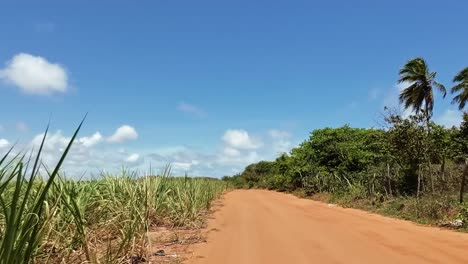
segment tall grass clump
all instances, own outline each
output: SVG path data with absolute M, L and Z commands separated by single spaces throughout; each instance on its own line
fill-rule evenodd
M 53 221 L 57 208 L 57 203 L 50 203 L 48 195 L 51 189 L 68 152 L 81 127 L 82 122 L 77 129 L 54 169 L 51 172 L 47 171 L 48 177 L 44 179 L 39 176 L 40 163 L 40 155 L 43 148 L 47 133 L 48 128 L 45 133 L 34 161 L 31 161 L 31 157 L 25 161 L 25 156 L 17 155 L 8 161 L 12 149 L 5 154 L 0 161 L 0 256 L 1 262 L 6 264 L 23 263 L 28 263 L 33 259 L 34 255 L 42 245 L 43 239 Z M 32 164 L 32 169 L 28 166 Z
M 128 263 L 130 258 L 135 256 L 143 258 L 148 254 L 149 243 L 147 234 L 159 226 L 174 227 L 196 227 L 202 223 L 202 217 L 211 204 L 225 189 L 225 183 L 215 179 L 180 177 L 172 177 L 169 166 L 158 175 L 149 174 L 142 176 L 124 169 L 118 175 L 102 174 L 97 179 L 79 180 L 63 177 L 59 172 L 64 161 L 81 126 L 81 123 L 53 170 L 47 170 L 41 163 L 40 155 L 46 141 L 47 131 L 35 158 L 26 159 L 24 155 L 13 155 L 11 150 L 0 159 L 0 263 Z

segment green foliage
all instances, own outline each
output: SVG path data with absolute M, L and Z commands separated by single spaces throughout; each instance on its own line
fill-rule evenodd
M 307 146 L 313 150 L 314 160 L 317 166 L 323 168 L 331 173 L 346 174 L 351 174 L 361 172 L 370 165 L 379 163 L 382 159 L 384 154 L 380 151 L 384 149 L 379 145 L 383 136 L 383 131 L 371 129 L 363 129 L 351 128 L 347 125 L 340 128 L 333 129 L 329 128 L 314 130 L 312 133 Z
M 460 207 L 458 211 L 457 218 L 458 219 L 462 220 L 464 222 L 468 222 L 468 206 L 466 204 L 462 204 L 461 206 L 460 204 Z

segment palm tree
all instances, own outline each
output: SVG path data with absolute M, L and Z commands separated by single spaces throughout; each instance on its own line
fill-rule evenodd
M 451 89 L 451 93 L 457 93 L 459 94 L 455 96 L 452 101 L 453 104 L 457 103 L 458 105 L 459 110 L 463 110 L 467 101 L 468 101 L 468 67 L 464 69 L 454 77 L 453 82 L 458 83 Z
M 459 73 L 454 77 L 453 82 L 457 84 L 451 89 L 451 94 L 458 93 L 453 99 L 452 102 L 454 104 L 458 104 L 459 110 L 463 110 L 468 100 L 468 66 Z M 465 159 L 465 165 L 461 181 L 459 199 L 461 204 L 463 202 L 463 198 L 464 190 L 466 183 L 466 179 L 468 175 L 468 159 Z M 463 118 L 464 120 L 461 125 L 461 129 L 462 135 L 466 137 L 467 133 L 467 128 L 468 114 L 464 111 Z
M 416 58 L 407 62 L 399 72 L 400 76 L 399 83 L 406 83 L 410 84 L 401 93 L 399 97 L 401 103 L 403 103 L 406 109 L 411 107 L 417 114 L 422 111 L 426 117 L 427 125 L 429 125 L 429 121 L 432 116 L 434 104 L 433 86 L 443 93 L 444 99 L 446 95 L 446 90 L 443 85 L 435 80 L 436 72 L 430 72 L 426 63 L 423 58 Z
M 400 76 L 399 83 L 404 83 L 409 85 L 399 95 L 400 103 L 404 104 L 405 109 L 412 108 L 416 114 L 422 112 L 426 122 L 427 129 L 427 133 L 430 134 L 430 118 L 432 117 L 434 104 L 434 99 L 433 86 L 443 93 L 444 99 L 446 95 L 446 90 L 444 86 L 435 80 L 436 72 L 430 72 L 426 62 L 421 58 L 415 58 L 408 61 L 399 72 Z M 417 174 L 417 198 L 419 196 L 421 177 L 420 173 L 417 173 L 415 168 L 412 172 L 413 177 Z M 430 177 L 432 190 L 434 191 L 433 177 Z M 429 164 L 429 168 L 431 168 L 430 160 L 427 155 L 426 158 Z M 428 148 L 428 144 L 422 144 L 427 148 Z

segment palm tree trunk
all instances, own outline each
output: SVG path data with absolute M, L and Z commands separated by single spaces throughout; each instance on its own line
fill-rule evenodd
M 433 195 L 435 193 L 434 182 L 434 176 L 432 170 L 432 164 L 430 160 L 430 157 L 429 160 L 429 175 L 431 183 L 431 191 Z
M 419 199 L 420 193 L 421 177 L 421 166 L 419 165 L 418 173 L 417 188 L 416 201 L 417 205 L 416 206 L 416 214 L 418 218 L 419 216 Z
M 420 192 L 421 186 L 421 171 L 420 164 L 418 170 L 417 186 L 417 194 L 416 194 L 418 201 L 419 199 Z
M 425 100 L 425 110 L 426 120 L 426 124 L 428 132 L 429 135 L 430 133 L 430 128 L 429 123 L 430 125 L 430 120 L 432 113 L 429 113 L 428 105 L 428 101 L 426 100 Z
M 387 165 L 387 175 L 388 189 L 389 195 L 392 196 L 391 180 L 390 175 L 390 167 L 388 162 Z
M 425 158 L 427 159 L 428 165 L 428 170 L 430 181 L 432 194 L 434 194 L 434 182 L 431 163 L 431 156 L 427 153 L 429 153 L 430 145 L 430 134 L 431 136 L 430 121 L 431 115 L 429 112 L 428 106 L 428 102 L 426 99 L 425 104 L 425 112 L 426 122 L 427 134 L 428 138 L 427 138 L 426 142 L 422 143 L 425 145 L 423 146 Z
M 462 203 L 463 203 L 463 199 L 464 191 L 466 183 L 466 178 L 468 174 L 468 158 L 466 159 L 465 160 L 464 170 L 463 172 L 461 181 L 459 202 Z
M 444 182 L 445 182 L 445 165 L 446 161 L 445 156 L 442 158 L 441 169 L 441 177 Z

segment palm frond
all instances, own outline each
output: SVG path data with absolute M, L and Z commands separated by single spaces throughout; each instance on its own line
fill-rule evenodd
M 457 104 L 458 102 L 458 106 L 459 110 L 462 110 L 465 106 L 465 105 L 468 100 L 468 67 L 461 71 L 454 77 L 453 81 L 457 83 L 456 85 L 451 88 L 451 93 L 453 94 L 458 92 L 459 94 L 454 97 L 452 101 L 452 104 Z
M 451 92 L 452 94 L 458 92 L 462 90 L 467 89 L 466 83 L 460 83 L 456 85 L 451 88 Z
M 400 103 L 404 104 L 405 109 L 410 108 L 411 108 L 417 113 L 419 113 L 421 109 L 422 104 L 424 100 L 424 93 L 422 88 L 420 84 L 416 82 L 406 88 L 402 91 L 399 97 Z
M 436 72 L 430 72 L 424 59 L 418 57 L 408 61 L 399 72 L 400 74 L 399 83 L 410 83 L 408 87 L 402 91 L 399 98 L 400 102 L 404 104 L 405 108 L 411 108 L 418 114 L 422 109 L 429 119 L 432 115 L 434 104 L 433 86 L 435 86 L 439 91 L 443 93 L 443 97 L 445 98 L 447 92 L 445 86 L 434 80 L 436 76 Z
M 462 110 L 465 106 L 466 102 L 468 99 L 468 93 L 464 92 L 462 92 L 453 98 L 452 103 L 453 104 L 457 104 L 458 102 L 458 106 L 459 110 Z
M 447 91 L 444 85 L 436 81 L 433 81 L 434 86 L 439 89 L 439 91 L 443 93 L 443 98 L 445 98 L 447 93 Z
M 468 67 L 465 68 L 461 71 L 454 77 L 453 82 L 467 82 L 468 80 Z

